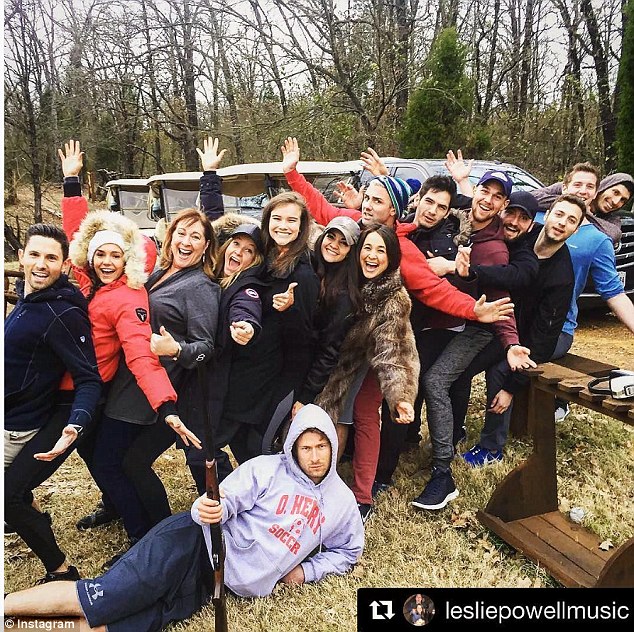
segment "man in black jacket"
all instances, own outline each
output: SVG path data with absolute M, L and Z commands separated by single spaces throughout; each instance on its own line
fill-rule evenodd
M 28 228 L 24 250 L 19 250 L 19 258 L 24 270 L 24 286 L 18 288 L 20 299 L 5 321 L 5 417 L 4 421 L 5 495 L 5 519 L 44 563 L 47 573 L 44 581 L 78 578 L 77 570 L 66 563 L 65 555 L 57 546 L 50 524 L 50 517 L 33 507 L 31 491 L 50 476 L 70 453 L 70 448 L 91 420 L 101 393 L 101 380 L 98 373 L 85 299 L 61 271 L 68 256 L 68 239 L 60 228 L 52 225 L 37 224 Z M 58 389 L 65 371 L 71 372 L 75 388 L 69 400 L 61 401 L 62 393 Z
M 576 230 L 585 216 L 586 210 L 583 200 L 573 195 L 561 195 L 555 202 L 544 218 L 544 226 L 536 224 L 526 237 L 527 243 L 531 245 L 539 263 L 539 269 L 535 280 L 528 289 L 511 291 L 515 307 L 516 320 L 521 343 L 531 349 L 531 357 L 536 363 L 547 362 L 552 355 L 569 307 L 574 285 L 574 277 L 570 255 L 565 242 Z M 473 467 L 480 467 L 503 460 L 503 447 L 507 439 L 514 393 L 527 386 L 529 378 L 520 373 L 512 372 L 503 356 L 503 350 L 494 346 L 495 341 L 479 355 L 465 373 L 470 377 L 486 368 L 487 396 L 488 407 L 479 442 L 461 456 Z M 501 283 L 508 270 L 498 266 L 483 266 L 478 268 L 477 273 L 491 283 Z M 459 272 L 467 273 L 460 261 L 457 265 Z

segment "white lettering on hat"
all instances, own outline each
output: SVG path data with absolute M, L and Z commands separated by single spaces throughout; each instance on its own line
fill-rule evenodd
M 497 178 L 506 181 L 510 180 L 509 179 L 507 175 L 503 172 L 498 171 L 490 173 L 489 177 L 493 178 Z

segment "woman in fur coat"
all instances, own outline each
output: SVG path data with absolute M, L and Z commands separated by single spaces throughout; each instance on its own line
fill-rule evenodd
M 394 420 L 399 423 L 411 423 L 414 418 L 413 404 L 417 394 L 419 362 L 410 321 L 411 301 L 402 284 L 399 269 L 401 249 L 393 229 L 375 223 L 364 230 L 359 239 L 359 272 L 361 280 L 362 313 L 348 333 L 340 352 L 338 364 L 315 403 L 323 408 L 337 423 L 340 448 L 345 445 L 348 426 L 354 422 L 355 435 L 352 490 L 357 500 L 362 517 L 366 521 L 372 510 L 371 490 L 377 465 L 380 445 L 380 421 L 379 410 L 383 397 L 387 401 Z M 356 396 L 364 382 L 366 389 L 370 383 L 374 387 L 368 391 L 372 396 L 361 401 Z

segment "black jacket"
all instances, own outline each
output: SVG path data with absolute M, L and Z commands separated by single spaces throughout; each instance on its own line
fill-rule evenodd
M 87 312 L 87 303 L 81 292 L 69 282 L 66 275 L 62 275 L 58 281 L 48 288 L 33 292 L 20 299 L 5 321 L 4 325 L 5 411 L 4 426 L 6 430 L 24 431 L 39 428 L 46 424 L 55 404 L 60 383 L 65 372 L 70 371 L 75 387 L 75 394 L 68 423 L 84 426 L 90 422 L 100 396 L 102 384 L 98 371 Z M 22 286 L 17 290 L 22 293 Z
M 450 214 L 446 219 L 430 229 L 419 227 L 407 236 L 427 258 L 430 251 L 433 256 L 441 256 L 449 260 L 455 260 L 458 250 L 458 243 L 469 236 L 462 232 L 459 217 Z M 424 329 L 430 328 L 437 329 L 445 329 L 457 327 L 464 324 L 464 320 L 427 306 L 410 295 L 412 299 L 412 309 L 410 319 L 414 333 L 418 334 Z M 459 275 L 451 274 L 444 277 L 455 287 L 466 294 L 474 294 L 476 284 L 474 278 L 468 279 L 462 279 Z M 413 221 L 414 214 L 406 217 L 404 221 Z
M 535 281 L 538 274 L 539 266 L 538 260 L 533 250 L 535 238 L 531 239 L 529 234 L 511 242 L 507 242 L 509 253 L 509 263 L 505 265 L 494 265 L 490 266 L 480 265 L 471 266 L 470 272 L 484 285 L 495 286 L 513 293 L 530 287 Z M 537 234 L 541 228 L 540 224 L 538 229 Z
M 304 404 L 313 403 L 315 398 L 323 389 L 337 364 L 341 347 L 350 328 L 355 321 L 354 307 L 347 293 L 341 293 L 337 298 L 335 305 L 329 309 L 320 303 L 315 316 L 316 348 L 313 362 L 302 386 L 294 399 Z
M 574 274 L 569 249 L 565 243 L 551 258 L 539 260 L 539 270 L 534 282 L 528 289 L 512 293 L 518 330 L 521 343 L 531 349 L 531 357 L 536 363 L 548 362 L 554 351 L 572 300 L 574 284 Z M 514 393 L 527 384 L 530 379 L 524 375 L 516 372 L 508 376 L 504 389 Z M 537 224 L 528 236 L 527 242 L 532 250 L 542 226 Z
M 266 289 L 260 296 L 262 303 L 262 329 L 256 339 L 246 346 L 235 345 L 233 350 L 232 373 L 240 376 L 239 380 L 230 380 L 224 402 L 221 423 L 247 423 L 265 428 L 278 403 L 292 390 L 297 391 L 303 383 L 312 362 L 315 342 L 314 319 L 319 293 L 319 282 L 307 256 L 301 258 L 292 273 L 282 279 L 274 277 L 266 270 L 260 280 L 266 282 Z M 273 294 L 285 292 L 291 282 L 299 283 L 294 292 L 295 304 L 285 312 L 277 312 L 272 305 Z

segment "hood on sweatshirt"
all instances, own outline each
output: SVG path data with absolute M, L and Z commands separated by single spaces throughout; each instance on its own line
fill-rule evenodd
M 618 184 L 622 184 L 629 190 L 631 195 L 634 195 L 634 178 L 626 173 L 615 173 L 605 177 L 598 186 L 597 195 Z
M 146 264 L 147 253 L 145 240 L 138 227 L 133 221 L 117 213 L 106 211 L 95 211 L 87 214 L 70 244 L 70 257 L 73 264 L 80 268 L 88 268 L 88 248 L 91 238 L 99 231 L 106 230 L 115 231 L 121 235 L 125 244 L 124 253 L 125 262 L 124 273 L 127 278 L 127 285 L 134 290 L 142 287 L 147 279 Z
M 292 474 L 299 481 L 310 484 L 314 484 L 311 480 L 301 469 L 292 452 L 294 444 L 303 432 L 314 428 L 324 433 L 330 442 L 331 448 L 331 465 L 326 475 L 319 485 L 336 475 L 336 464 L 338 445 L 335 426 L 330 416 L 319 406 L 312 404 L 308 404 L 300 409 L 291 423 L 283 448 L 285 459 Z

